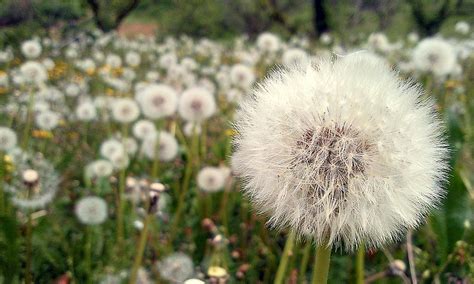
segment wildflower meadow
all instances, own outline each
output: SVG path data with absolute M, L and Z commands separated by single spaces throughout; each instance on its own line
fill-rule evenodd
M 54 2 L 42 10 L 34 8 L 27 16 L 28 6 L 41 7 L 38 1 L 9 1 L 8 9 L 19 6 L 19 14 L 5 13 L 22 19 L 14 28 L 0 28 L 0 284 L 35 283 L 133 283 L 279 283 L 474 283 L 474 28 L 474 10 L 439 27 L 417 25 L 412 20 L 404 32 L 388 33 L 369 19 L 367 29 L 348 34 L 334 16 L 327 24 L 318 2 L 343 3 L 345 8 L 353 8 L 351 1 L 314 1 L 315 32 L 307 32 L 277 10 L 278 1 L 268 1 L 273 8 L 268 15 L 243 0 L 228 4 L 235 17 L 225 16 L 223 1 L 192 1 L 198 18 L 180 16 L 194 9 L 178 1 L 141 1 L 92 1 Z M 422 0 L 410 0 L 403 7 L 412 9 L 416 21 Z M 41 25 L 63 13 L 69 17 L 23 32 L 27 25 Z M 130 35 L 123 31 L 142 17 L 146 22 Z M 170 9 L 157 14 L 151 34 L 150 16 L 155 6 Z M 232 25 L 216 26 L 213 21 L 237 21 Z M 208 24 L 199 12 L 207 6 Z M 388 26 L 404 22 L 396 17 Z

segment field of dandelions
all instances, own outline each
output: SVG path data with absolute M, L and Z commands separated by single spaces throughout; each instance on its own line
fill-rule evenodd
M 458 22 L 450 36 L 423 38 L 412 32 L 392 42 L 382 33 L 374 33 L 349 44 L 325 33 L 316 41 L 298 36 L 287 40 L 266 32 L 253 39 L 242 37 L 226 42 L 184 37 L 159 40 L 151 37 L 123 38 L 115 34 L 83 34 L 64 39 L 35 37 L 0 51 L 0 283 L 318 283 L 315 253 L 326 243 L 332 251 L 328 283 L 472 283 L 474 279 L 473 185 L 474 181 L 474 39 L 468 23 Z M 375 126 L 357 128 L 343 120 Z M 315 130 L 302 125 L 317 123 Z

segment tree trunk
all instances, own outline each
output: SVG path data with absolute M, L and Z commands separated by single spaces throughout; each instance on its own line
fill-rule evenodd
M 139 5 L 140 0 L 125 0 L 121 2 L 118 8 L 114 9 L 113 5 L 108 2 L 110 1 L 90 0 L 86 0 L 92 11 L 94 16 L 94 20 L 99 29 L 106 32 L 116 29 L 128 14 Z
M 421 33 L 428 36 L 436 34 L 439 30 L 442 24 L 450 14 L 449 8 L 450 0 L 444 0 L 444 1 L 440 9 L 433 15 L 429 16 L 425 14 L 421 0 L 410 0 L 407 2 L 411 5 L 412 14 L 419 29 Z
M 313 0 L 314 20 L 314 27 L 316 35 L 318 36 L 325 32 L 329 31 L 328 18 L 327 11 L 325 5 L 326 7 L 326 4 L 324 0 Z

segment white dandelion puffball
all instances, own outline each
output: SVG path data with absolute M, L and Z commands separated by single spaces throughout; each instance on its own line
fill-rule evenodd
M 110 160 L 113 156 L 120 155 L 124 153 L 125 153 L 125 149 L 122 143 L 119 141 L 113 138 L 112 138 L 105 141 L 101 144 L 100 150 L 100 154 L 104 157 Z
M 41 111 L 35 118 L 35 122 L 38 127 L 39 128 L 43 130 L 52 130 L 58 126 L 60 117 L 59 114 L 51 111 Z
M 144 89 L 139 96 L 139 103 L 144 115 L 148 118 L 153 119 L 157 119 L 169 116 L 175 113 L 177 108 L 178 100 L 178 96 L 175 90 L 169 86 L 162 84 L 152 84 Z
M 264 52 L 268 52 L 270 53 L 278 51 L 280 47 L 280 40 L 277 36 L 273 34 L 268 32 L 263 32 L 265 33 L 260 34 L 257 39 L 256 44 L 259 49 Z
M 118 170 L 125 169 L 128 167 L 130 161 L 128 155 L 125 153 L 121 153 L 123 154 L 115 154 L 110 157 L 110 161 L 115 169 L 120 169 Z
M 217 167 L 203 167 L 199 172 L 197 176 L 197 183 L 200 189 L 206 192 L 216 192 L 224 188 L 225 182 L 226 177 L 224 171 Z
M 125 55 L 125 61 L 128 65 L 132 67 L 137 67 L 139 64 L 140 66 L 141 59 L 140 55 L 137 52 L 131 51 Z
M 26 81 L 27 82 L 31 83 L 36 84 L 42 83 L 48 79 L 48 74 L 45 68 L 42 64 L 35 61 L 28 61 L 20 66 L 20 71 Z
M 160 131 L 155 135 L 146 137 L 143 143 L 142 147 L 142 151 L 148 159 L 153 160 L 157 158 L 162 161 L 167 162 L 173 160 L 176 156 L 178 152 L 178 143 L 175 137 L 171 133 L 164 131 Z M 156 144 L 159 139 L 159 145 Z
M 184 125 L 183 130 L 183 132 L 186 137 L 193 137 L 193 135 L 200 135 L 202 130 L 201 126 L 198 124 L 192 122 L 188 122 Z
M 158 263 L 158 268 L 160 275 L 160 277 L 173 283 L 182 283 L 186 280 L 190 278 L 194 273 L 194 265 L 191 258 L 187 255 L 183 253 L 175 253 L 166 257 Z
M 102 159 L 100 159 L 95 161 L 90 164 L 90 168 L 92 176 L 99 177 L 99 178 L 104 177 L 109 177 L 113 172 L 113 165 L 110 161 Z M 117 155 L 121 155 L 119 154 L 114 154 L 114 156 L 113 157 Z
M 42 154 L 31 154 L 20 151 L 10 153 L 14 170 L 10 182 L 5 184 L 5 190 L 11 194 L 11 202 L 20 209 L 35 209 L 42 208 L 49 204 L 55 196 L 60 182 L 60 178 L 52 164 L 44 158 Z
M 38 41 L 34 40 L 30 40 L 23 42 L 21 46 L 21 50 L 24 56 L 29 59 L 34 59 L 40 56 L 42 49 L 41 45 Z
M 453 47 L 447 42 L 439 38 L 427 38 L 419 42 L 419 43 L 415 48 L 413 52 L 413 61 L 418 70 L 431 72 L 437 76 L 441 76 L 448 75 L 454 68 L 456 64 L 456 53 Z
M 460 21 L 455 24 L 455 31 L 460 34 L 465 35 L 469 33 L 470 29 L 470 24 L 465 21 Z
M 76 115 L 78 120 L 87 122 L 90 121 L 94 120 L 97 116 L 97 111 L 95 106 L 94 103 L 90 102 L 83 102 L 78 105 L 76 109 Z
M 249 67 L 245 65 L 241 64 L 236 64 L 231 68 L 230 75 L 231 80 L 234 85 L 241 88 L 245 90 L 249 89 L 253 84 L 255 81 L 256 77 L 253 70 Z
M 107 216 L 107 204 L 103 199 L 99 197 L 95 197 L 91 196 L 92 197 L 84 197 L 77 202 L 75 208 L 75 213 L 80 222 L 87 225 L 97 225 L 102 223 L 106 220 Z
M 118 99 L 113 102 L 112 109 L 112 115 L 115 120 L 122 123 L 128 123 L 132 122 L 137 119 L 140 114 L 140 110 L 137 103 L 133 100 L 132 99 L 122 98 L 123 99 Z
M 421 100 L 422 92 L 414 84 L 401 81 L 385 62 L 367 52 L 359 52 L 339 59 L 332 63 L 328 60 L 322 60 L 316 64 L 277 72 L 263 82 L 249 99 L 243 102 L 237 115 L 235 144 L 236 150 L 232 159 L 232 167 L 245 183 L 244 190 L 259 210 L 270 215 L 269 223 L 276 228 L 289 227 L 302 236 L 313 239 L 319 244 L 354 249 L 363 241 L 369 247 L 377 247 L 399 238 L 406 229 L 417 227 L 431 208 L 437 204 L 443 194 L 440 184 L 445 178 L 447 150 L 443 139 L 441 122 L 435 116 L 433 102 Z
M 303 50 L 299 48 L 293 48 L 285 51 L 282 58 L 282 61 L 284 65 L 289 66 L 297 64 L 302 64 L 308 61 L 309 57 L 307 53 Z
M 108 54 L 106 58 L 106 65 L 110 66 L 112 68 L 120 68 L 122 65 L 122 61 L 121 57 L 115 54 Z
M 203 88 L 199 87 L 191 87 L 183 92 L 179 100 L 178 110 L 179 114 L 183 119 L 187 121 L 198 122 L 202 121 L 208 118 L 214 114 L 216 110 L 216 103 L 213 94 L 207 90 Z
M 5 127 L 0 127 L 0 151 L 7 151 L 14 148 L 17 144 L 18 139 L 16 134 L 12 129 Z
M 378 33 L 371 33 L 368 39 L 368 44 L 371 49 L 375 51 L 383 52 L 387 52 L 389 50 L 390 46 L 388 39 L 385 34 L 377 32 Z
M 155 124 L 151 121 L 143 119 L 138 121 L 134 123 L 132 130 L 133 135 L 137 138 L 141 140 L 143 140 L 147 137 L 151 136 L 156 135 L 156 129 Z
M 138 149 L 138 145 L 137 141 L 133 138 L 132 137 L 128 137 L 123 139 L 123 144 L 127 154 L 132 155 L 136 154 L 136 153 Z

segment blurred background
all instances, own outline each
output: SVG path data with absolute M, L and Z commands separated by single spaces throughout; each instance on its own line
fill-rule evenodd
M 30 36 L 32 31 L 39 35 L 50 32 L 69 33 L 79 29 L 83 31 L 97 27 L 105 31 L 117 29 L 123 34 L 134 35 L 138 34 L 175 35 L 186 34 L 193 37 L 230 38 L 243 33 L 253 37 L 264 31 L 273 31 L 285 37 L 292 35 L 309 35 L 314 37 L 329 31 L 348 44 L 363 39 L 364 35 L 376 31 L 382 31 L 392 38 L 415 30 L 421 35 L 432 35 L 438 32 L 451 32 L 455 22 L 462 20 L 471 20 L 474 12 L 474 0 L 283 0 L 67 0 L 1 0 L 0 11 L 1 45 L 15 41 L 20 41 Z

